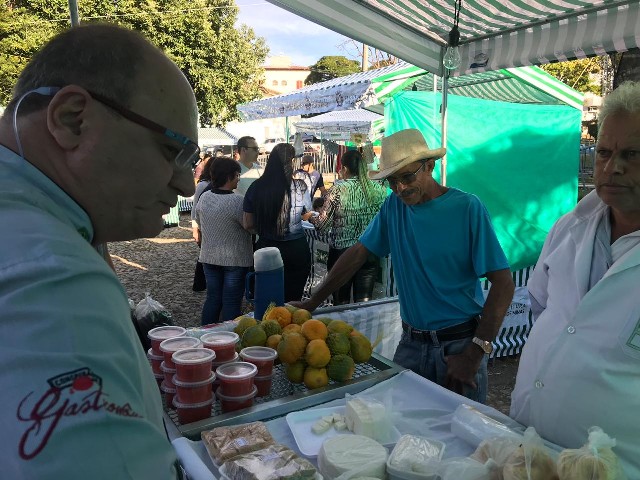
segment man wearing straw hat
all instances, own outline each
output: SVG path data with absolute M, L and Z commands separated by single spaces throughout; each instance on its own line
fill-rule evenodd
M 435 161 L 446 153 L 444 148 L 430 149 L 418 129 L 406 129 L 384 138 L 379 171 L 370 173 L 373 179 L 386 181 L 395 194 L 389 196 L 358 242 L 341 257 L 310 299 L 299 305 L 310 310 L 349 279 L 363 264 L 370 252 L 382 257 L 391 254 L 398 289 L 403 335 L 392 360 L 432 381 L 474 400 L 482 402 L 486 401 L 487 379 L 486 365 L 492 342 L 500 327 L 513 295 L 514 287 L 508 263 L 494 232 L 488 213 L 476 196 L 438 184 L 432 177 Z M 493 285 L 485 302 L 479 279 L 486 276 Z

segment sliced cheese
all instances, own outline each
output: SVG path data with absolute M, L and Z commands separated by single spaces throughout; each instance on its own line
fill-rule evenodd
M 332 425 L 332 423 L 328 422 L 323 418 L 321 418 L 312 425 L 312 432 L 315 434 L 320 435 L 324 433 L 330 429 Z
M 353 472 L 362 477 L 385 478 L 386 464 L 388 454 L 387 449 L 374 440 L 360 435 L 342 434 L 330 438 L 324 441 L 318 455 L 318 466 L 321 474 L 326 478 L 335 478 L 346 472 Z

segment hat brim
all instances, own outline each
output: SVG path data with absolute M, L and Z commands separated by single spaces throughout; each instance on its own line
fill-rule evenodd
M 369 171 L 369 178 L 372 180 L 382 180 L 408 165 L 417 161 L 423 160 L 438 159 L 442 157 L 446 154 L 446 148 L 440 148 L 436 149 L 430 150 L 426 152 L 412 155 L 393 165 L 382 170 L 374 171 Z

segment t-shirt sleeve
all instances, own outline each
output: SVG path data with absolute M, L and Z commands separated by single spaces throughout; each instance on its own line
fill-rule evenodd
M 19 288 L 10 287 L 11 299 L 7 305 L 7 291 L 1 292 L 0 305 L 4 316 L 0 329 L 1 363 L 0 384 L 12 388 L 3 388 L 0 397 L 3 407 L 0 417 L 3 433 L 0 443 L 0 459 L 4 478 L 36 478 L 44 480 L 101 478 L 120 479 L 155 478 L 176 479 L 175 454 L 164 430 L 160 397 L 154 377 L 135 332 L 124 292 L 113 274 L 105 267 L 94 265 L 72 255 L 62 257 L 42 257 L 35 261 L 22 263 L 19 270 L 5 272 Z
M 471 251 L 474 270 L 478 277 L 482 277 L 488 272 L 506 269 L 509 269 L 509 264 L 496 235 L 488 212 L 485 207 L 477 197 L 471 195 L 470 210 L 469 215 L 470 219 L 471 235 L 472 240 Z
M 383 204 L 380 210 L 369 224 L 365 231 L 361 236 L 359 240 L 369 251 L 380 257 L 386 257 L 390 252 L 390 244 L 388 234 L 387 220 L 388 216 L 389 198 Z
M 244 196 L 243 205 L 243 211 L 247 213 L 255 213 L 254 208 L 253 202 L 255 194 L 255 190 L 254 183 L 252 183 L 247 190 Z

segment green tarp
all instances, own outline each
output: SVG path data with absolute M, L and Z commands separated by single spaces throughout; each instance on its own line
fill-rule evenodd
M 577 198 L 581 111 L 565 105 L 529 105 L 494 101 L 450 95 L 448 99 L 447 185 L 478 195 L 489 211 L 496 232 L 513 271 L 535 264 L 546 235 L 556 220 L 575 206 Z M 440 94 L 407 91 L 395 95 L 385 106 L 386 136 L 406 128 L 419 128 L 429 145 L 434 148 L 440 145 Z M 433 175 L 439 180 L 439 161 Z

